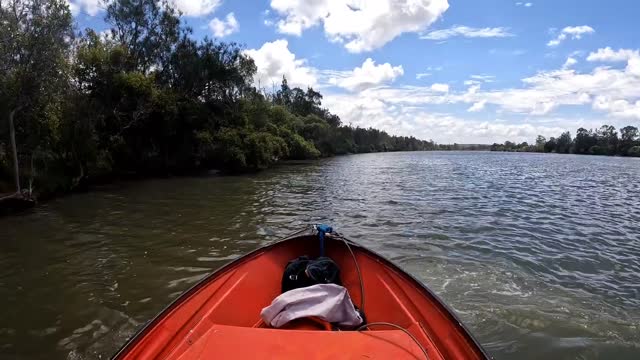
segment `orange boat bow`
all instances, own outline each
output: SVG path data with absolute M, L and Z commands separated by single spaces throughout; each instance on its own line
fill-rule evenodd
M 293 323 L 285 329 L 269 329 L 261 320 L 259 312 L 280 294 L 282 273 L 287 262 L 301 255 L 318 256 L 317 238 L 310 234 L 289 239 L 261 248 L 234 261 L 215 272 L 186 292 L 148 324 L 115 355 L 114 359 L 367 359 L 425 359 L 424 354 L 418 345 L 403 331 L 389 327 L 374 326 L 368 331 L 329 331 L 317 322 L 301 320 Z M 366 301 L 364 309 L 368 322 L 388 322 L 401 326 L 411 333 L 427 352 L 430 359 L 486 359 L 487 355 L 451 311 L 435 295 L 416 280 L 386 259 L 359 245 L 351 244 L 361 271 Z M 360 283 L 353 259 L 344 242 L 327 235 L 326 252 L 340 266 L 342 280 L 356 306 L 361 302 Z

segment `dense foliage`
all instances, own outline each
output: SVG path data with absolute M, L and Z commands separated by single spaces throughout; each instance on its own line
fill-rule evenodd
M 633 126 L 627 126 L 620 129 L 620 137 L 614 126 L 608 125 L 604 125 L 598 129 L 594 130 L 582 128 L 578 128 L 575 138 L 572 139 L 570 132 L 564 132 L 558 138 L 552 137 L 547 140 L 544 136 L 539 135 L 533 145 L 526 142 L 519 144 L 513 142 L 507 141 L 503 144 L 494 143 L 491 147 L 492 151 L 544 152 L 585 154 L 596 155 L 609 155 L 632 156 L 636 157 L 640 156 L 640 140 L 638 128 Z
M 73 33 L 73 21 L 66 0 L 0 0 L 0 193 L 14 190 L 14 165 L 17 161 L 18 184 L 29 183 L 29 189 L 42 193 L 70 190 L 88 183 L 124 174 L 175 174 L 215 168 L 231 171 L 263 169 L 282 159 L 308 159 L 339 154 L 385 151 L 433 149 L 435 144 L 410 137 L 394 137 L 382 131 L 342 126 L 339 117 L 322 107 L 322 95 L 313 89 L 291 88 L 283 77 L 281 88 L 273 94 L 263 93 L 252 84 L 257 67 L 239 45 L 207 39 L 196 41 L 180 19 L 179 13 L 165 0 L 117 0 L 108 2 L 105 20 L 110 26 L 110 31 L 99 34 L 90 29 L 78 34 Z

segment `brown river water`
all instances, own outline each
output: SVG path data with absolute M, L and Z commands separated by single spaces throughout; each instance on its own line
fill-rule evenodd
M 0 218 L 0 359 L 105 359 L 110 357 L 134 332 L 172 300 L 211 271 L 245 253 L 311 223 L 328 223 L 345 235 L 386 256 L 423 281 L 456 311 L 489 353 L 498 359 L 640 359 L 640 159 L 566 155 L 471 152 L 409 152 L 345 156 L 294 165 L 288 164 L 254 175 L 160 179 L 112 185 L 50 201 L 23 215 Z

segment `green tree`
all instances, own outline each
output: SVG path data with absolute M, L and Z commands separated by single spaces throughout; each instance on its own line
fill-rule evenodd
M 120 175 L 181 173 L 213 168 L 234 171 L 259 170 L 285 159 L 309 159 L 337 154 L 379 151 L 432 150 L 437 146 L 431 141 L 422 141 L 414 137 L 394 136 L 378 129 L 343 126 L 339 116 L 322 107 L 322 94 L 312 88 L 291 87 L 285 77 L 277 91 L 266 93 L 252 84 L 257 67 L 241 45 L 208 39 L 196 40 L 192 38 L 192 30 L 185 26 L 171 0 L 113 0 L 107 2 L 105 22 L 111 27 L 105 36 L 89 29 L 75 37 L 72 30 L 72 20 L 66 0 L 0 0 L 0 116 L 11 126 L 0 126 L 0 191 L 4 191 L 8 179 L 15 173 L 16 188 L 20 191 L 21 177 L 35 181 L 36 187 L 43 192 L 66 191 Z M 18 166 L 18 162 L 32 165 L 27 169 Z
M 21 192 L 20 170 L 18 151 L 26 152 L 30 158 L 29 177 L 31 183 L 35 174 L 34 157 L 49 150 L 49 145 L 58 135 L 56 131 L 60 113 L 61 95 L 67 87 L 67 73 L 66 58 L 73 38 L 71 13 L 65 0 L 8 0 L 0 5 L 0 104 L 0 111 L 3 118 L 7 119 L 12 150 L 16 191 Z
M 254 169 L 263 169 L 267 168 L 280 159 L 288 154 L 288 149 L 285 142 L 281 138 L 265 132 L 257 132 L 249 135 L 246 140 L 247 152 L 247 165 Z
M 640 157 L 640 146 L 633 146 L 633 147 L 629 149 L 628 154 L 629 156 L 636 157 Z
M 577 130 L 576 137 L 574 141 L 574 152 L 578 154 L 587 154 L 592 147 L 597 144 L 597 139 L 595 135 L 592 131 L 581 127 Z
M 596 131 L 597 143 L 599 149 L 598 154 L 614 155 L 617 153 L 617 149 L 619 140 L 615 127 L 610 125 L 602 125 L 601 128 Z
M 283 78 L 280 89 L 275 93 L 274 98 L 274 103 L 285 107 L 286 108 L 290 108 L 292 101 L 292 91 L 288 84 L 288 82 L 285 76 Z
M 108 2 L 105 19 L 107 23 L 111 25 L 111 35 L 118 44 L 124 45 L 131 56 L 129 57 L 128 70 L 138 71 L 146 75 L 150 70 L 163 69 L 173 48 L 179 39 L 181 30 L 179 12 L 169 5 L 167 0 L 119 0 Z
M 637 127 L 633 126 L 627 126 L 620 129 L 620 136 L 621 134 L 619 153 L 622 155 L 628 155 L 630 150 L 637 142 L 639 134 Z
M 572 140 L 570 132 L 566 131 L 561 134 L 556 141 L 556 152 L 561 153 L 567 153 L 571 152 Z
M 546 152 L 548 153 L 556 151 L 557 143 L 556 139 L 554 137 L 550 137 L 550 139 L 545 143 L 544 148 L 544 152 Z

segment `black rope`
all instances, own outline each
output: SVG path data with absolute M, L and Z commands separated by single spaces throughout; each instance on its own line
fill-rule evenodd
M 393 327 L 398 329 L 404 332 L 405 333 L 416 343 L 423 353 L 426 359 L 428 360 L 429 358 L 428 354 L 426 350 L 413 334 L 412 334 L 406 329 L 396 324 L 391 323 L 387 322 L 373 322 L 371 323 L 365 324 L 357 328 L 356 331 L 361 331 L 364 329 L 368 329 L 369 326 L 380 326 L 380 325 Z
M 364 285 L 362 276 L 360 268 L 355 255 L 349 244 L 349 240 L 348 240 L 344 237 L 338 234 L 336 234 L 338 238 L 340 238 L 344 243 L 348 249 L 353 259 L 355 265 L 359 280 L 360 286 L 361 300 L 360 307 L 360 311 L 365 312 L 364 308 L 365 304 L 365 296 Z

